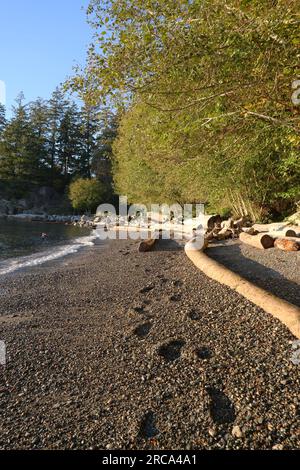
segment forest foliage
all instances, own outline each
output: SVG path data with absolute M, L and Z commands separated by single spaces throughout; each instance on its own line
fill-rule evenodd
M 128 195 L 130 202 L 180 202 L 205 202 L 210 209 L 223 212 L 248 213 L 256 220 L 281 217 L 294 210 L 300 198 L 300 107 L 292 102 L 292 83 L 300 77 L 300 24 L 299 1 L 292 0 L 91 0 L 88 10 L 89 20 L 95 31 L 94 44 L 89 48 L 86 68 L 78 73 L 71 81 L 71 87 L 79 92 L 88 88 L 90 101 L 111 106 L 121 114 L 119 132 L 113 147 L 113 163 L 115 187 L 119 193 Z
M 87 102 L 82 101 L 80 106 L 69 98 L 62 89 L 57 88 L 49 100 L 38 99 L 34 102 L 26 103 L 23 94 L 19 95 L 13 108 L 11 117 L 7 120 L 4 107 L 0 106 L 0 188 L 2 195 L 12 199 L 24 197 L 35 188 L 44 186 L 53 188 L 59 193 L 68 195 L 68 188 L 71 182 L 81 178 L 95 180 L 102 188 L 102 196 L 109 200 L 112 196 L 111 153 L 112 142 L 116 134 L 117 124 L 115 116 L 106 109 L 91 105 Z

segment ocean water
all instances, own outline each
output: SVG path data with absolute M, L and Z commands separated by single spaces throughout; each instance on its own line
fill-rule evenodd
M 33 222 L 11 221 L 0 219 L 0 275 L 10 273 L 22 268 L 32 266 L 39 265 L 44 263 L 78 251 L 82 247 L 94 244 L 96 237 L 96 233 L 90 229 L 82 228 L 60 224 L 54 224 Z M 41 237 L 42 233 L 46 233 L 47 237 L 44 241 Z

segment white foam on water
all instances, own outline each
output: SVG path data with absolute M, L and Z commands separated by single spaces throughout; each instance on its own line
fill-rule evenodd
M 48 250 L 31 255 L 7 260 L 0 263 L 0 275 L 8 274 L 23 268 L 37 266 L 41 265 L 45 263 L 77 252 L 81 248 L 87 246 L 93 246 L 98 234 L 94 230 L 90 236 L 75 238 L 71 244 L 60 246 L 55 246 Z

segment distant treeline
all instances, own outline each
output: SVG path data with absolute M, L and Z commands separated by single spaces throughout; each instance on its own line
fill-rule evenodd
M 17 198 L 25 196 L 27 192 L 35 187 L 44 186 L 53 187 L 58 193 L 64 193 L 71 182 L 80 178 L 91 179 L 97 179 L 102 186 L 102 192 L 106 198 L 111 197 L 112 191 L 111 156 L 111 145 L 116 135 L 117 128 L 115 116 L 110 112 L 84 103 L 81 107 L 67 97 L 61 89 L 57 88 L 52 95 L 51 99 L 47 101 L 40 98 L 30 103 L 25 103 L 23 93 L 18 96 L 10 119 L 6 119 L 4 106 L 0 106 L 0 189 L 2 196 L 6 194 L 10 198 Z

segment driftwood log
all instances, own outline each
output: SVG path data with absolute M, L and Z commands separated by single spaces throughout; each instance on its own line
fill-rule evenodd
M 147 252 L 151 251 L 154 247 L 157 241 L 162 238 L 162 230 L 160 230 L 154 232 L 149 239 L 141 241 L 139 245 L 138 251 L 141 253 Z
M 266 249 L 270 248 L 274 246 L 274 239 L 266 233 L 262 233 L 257 235 L 250 235 L 244 232 L 243 231 L 240 235 L 240 240 L 244 243 L 251 246 L 261 249 Z
M 273 231 L 269 231 L 268 234 L 274 238 L 283 237 L 296 237 L 297 235 L 297 234 L 294 230 L 289 228 L 286 228 L 282 230 Z
M 147 240 L 143 240 L 139 245 L 139 249 L 138 249 L 140 253 L 148 252 L 152 250 L 155 245 L 157 241 L 157 239 L 151 238 Z
M 282 222 L 280 223 L 261 224 L 255 224 L 254 223 L 253 228 L 259 232 L 268 232 L 280 230 L 284 230 L 288 226 L 288 222 Z
M 220 215 L 202 215 L 200 219 L 200 222 L 203 227 L 203 229 L 206 229 L 207 231 L 211 231 L 216 227 L 214 226 L 220 225 L 221 227 L 222 220 Z
M 294 241 L 296 240 L 292 240 L 281 238 L 277 238 L 279 239 L 275 240 L 274 246 L 279 249 L 283 251 L 293 252 L 298 251 L 300 250 L 300 242 Z

